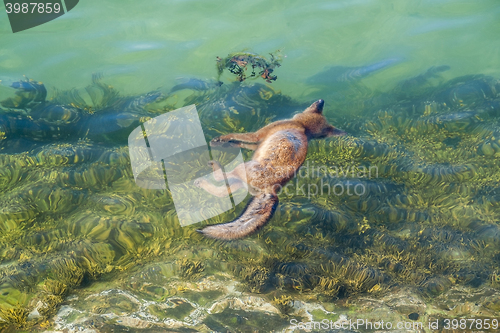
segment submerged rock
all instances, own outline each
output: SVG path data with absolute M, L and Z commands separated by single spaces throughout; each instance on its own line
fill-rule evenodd
M 329 67 L 318 73 L 310 77 L 306 81 L 307 83 L 313 85 L 323 85 L 329 87 L 327 88 L 338 90 L 340 86 L 347 87 L 351 83 L 378 71 L 401 62 L 401 59 L 395 58 L 391 58 L 368 65 L 356 67 L 336 66 Z
M 5 144 L 5 140 L 15 140 L 21 138 L 37 142 L 70 141 L 85 138 L 97 141 L 112 143 L 125 143 L 131 131 L 142 123 L 141 119 L 152 115 L 145 110 L 146 105 L 153 103 L 165 97 L 158 91 L 135 97 L 120 98 L 114 89 L 102 83 L 98 77 L 94 77 L 92 84 L 84 89 L 92 101 L 92 105 L 88 105 L 76 90 L 59 93 L 54 100 L 46 101 L 47 92 L 42 82 L 26 81 L 13 82 L 12 87 L 16 89 L 15 103 L 11 97 L 0 102 L 0 128 L 2 135 L 0 143 Z

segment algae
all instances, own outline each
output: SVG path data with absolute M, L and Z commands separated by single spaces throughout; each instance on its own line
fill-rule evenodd
M 280 297 L 274 297 L 272 304 L 278 308 L 281 313 L 285 316 L 287 316 L 293 309 L 293 301 L 291 296 L 287 296 L 283 295 Z
M 180 262 L 180 271 L 179 276 L 185 279 L 195 279 L 199 277 L 200 277 L 204 270 L 205 269 L 202 262 L 198 260 L 193 260 L 185 259 Z
M 199 226 L 180 227 L 169 190 L 145 190 L 135 186 L 126 145 L 126 131 L 145 120 L 183 105 L 196 103 L 207 139 L 226 133 L 254 131 L 273 121 L 287 118 L 306 105 L 262 84 L 234 83 L 196 91 L 176 106 L 169 104 L 172 97 L 151 93 L 140 96 L 122 96 L 97 77 L 85 91 L 58 91 L 54 100 L 45 100 L 39 82 L 22 80 L 11 100 L 3 103 L 0 112 L 2 135 L 0 143 L 0 281 L 1 325 L 25 327 L 43 323 L 56 313 L 69 294 L 89 289 L 94 281 L 111 281 L 123 271 L 135 276 L 129 288 L 148 301 L 163 302 L 183 294 L 194 302 L 210 304 L 211 297 L 193 298 L 189 288 L 203 279 L 239 279 L 243 293 L 263 294 L 286 314 L 293 314 L 289 300 L 312 299 L 324 303 L 345 302 L 359 295 L 379 295 L 402 287 L 410 288 L 427 301 L 438 298 L 452 288 L 499 288 L 500 229 L 498 222 L 500 215 L 500 135 L 498 128 L 500 117 L 500 82 L 494 78 L 475 75 L 446 81 L 438 79 L 439 69 L 434 69 L 367 103 L 361 114 L 350 117 L 334 114 L 328 102 L 324 112 L 331 123 L 348 132 L 348 136 L 311 142 L 303 172 L 289 183 L 289 192 L 280 194 L 280 204 L 272 221 L 260 232 L 244 240 L 224 242 L 204 238 L 195 231 Z M 283 321 L 278 315 L 246 320 L 241 313 L 226 310 L 232 325 L 219 315 L 205 319 L 206 326 L 214 328 L 257 326 L 264 320 L 271 320 L 279 326 Z M 95 313 L 125 313 L 136 308 L 117 299 L 114 304 L 95 304 Z M 231 211 L 211 219 L 207 223 L 227 222 L 244 208 L 244 201 Z M 179 318 L 197 310 L 170 312 L 160 307 L 150 310 L 166 318 Z M 65 131 L 27 132 L 17 125 L 28 125 L 43 131 L 50 123 L 59 125 Z M 364 194 L 332 193 L 331 188 L 350 188 L 364 188 Z M 483 306 L 493 311 L 498 311 L 498 302 L 488 300 Z M 27 313 L 38 309 L 40 317 L 26 323 Z M 126 119 L 117 117 L 117 106 L 130 116 Z M 314 187 L 319 191 L 314 196 L 300 190 Z M 154 269 L 143 269 L 147 263 L 161 263 Z M 27 91 L 24 85 L 33 86 L 34 92 Z M 114 126 L 96 125 L 104 121 Z M 130 126 L 124 126 L 124 120 L 131 120 Z

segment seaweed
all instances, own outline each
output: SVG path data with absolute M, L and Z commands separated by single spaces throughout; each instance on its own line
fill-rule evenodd
M 259 293 L 265 292 L 269 288 L 270 284 L 270 272 L 267 268 L 259 266 L 246 266 L 244 267 L 238 267 L 236 273 L 242 280 L 248 289 L 249 291 Z
M 6 326 L 10 324 L 19 329 L 24 328 L 27 324 L 28 315 L 29 313 L 27 309 L 23 307 L 10 308 L 6 308 L 0 307 L 0 317 L 6 322 Z
M 42 106 L 46 103 L 47 91 L 43 83 L 25 77 L 25 79 L 20 81 L 14 82 L 10 86 L 16 90 L 14 97 L 10 97 L 0 102 L 0 106 L 6 109 L 19 109 L 30 110 L 36 107 Z
M 181 278 L 194 280 L 195 279 L 199 278 L 203 272 L 204 272 L 205 268 L 202 262 L 198 260 L 195 260 L 185 259 L 180 262 L 179 266 L 180 270 L 179 275 Z
M 42 329 L 71 292 L 85 292 L 94 281 L 111 281 L 122 271 L 138 274 L 129 289 L 143 297 L 164 301 L 170 296 L 210 280 L 238 280 L 241 291 L 264 295 L 284 316 L 292 314 L 291 301 L 317 300 L 323 303 L 349 301 L 359 295 L 371 295 L 408 287 L 429 301 L 456 287 L 499 289 L 500 217 L 500 132 L 500 101 L 498 80 L 483 76 L 467 76 L 444 82 L 438 75 L 444 68 L 435 68 L 407 83 L 408 92 L 398 88 L 388 94 L 384 106 L 369 104 L 358 116 L 335 118 L 351 135 L 311 142 L 303 172 L 290 183 L 289 193 L 280 193 L 280 204 L 272 221 L 260 232 L 244 240 L 225 242 L 202 238 L 195 231 L 197 226 L 180 227 L 169 190 L 144 190 L 135 185 L 126 144 L 118 139 L 129 127 L 121 128 L 121 134 L 114 137 L 105 132 L 117 107 L 124 106 L 134 124 L 172 109 L 157 92 L 138 96 L 123 96 L 97 78 L 88 90 L 60 93 L 41 107 L 41 89 L 34 93 L 22 92 L 24 109 L 3 106 L 0 122 L 2 132 L 0 162 L 0 299 L 2 305 L 0 325 L 29 326 L 26 315 L 36 308 L 42 317 L 34 320 Z M 183 103 L 196 103 L 207 138 L 227 133 L 254 131 L 275 120 L 287 118 L 305 105 L 265 85 L 234 83 L 212 88 L 195 90 Z M 52 124 L 72 129 L 82 118 L 94 125 L 94 135 L 77 132 L 69 137 L 59 131 L 44 133 L 26 133 L 18 124 L 38 126 Z M 349 183 L 365 188 L 363 195 L 321 193 L 311 196 L 297 192 L 300 188 L 345 186 Z M 153 273 L 142 270 L 143 265 L 153 262 L 169 263 L 162 270 L 163 278 L 141 284 L 142 278 Z M 225 60 L 241 78 L 250 77 L 251 63 L 230 61 L 236 54 Z M 238 208 L 211 219 L 208 223 L 220 223 L 234 218 Z M 490 300 L 483 304 L 486 309 L 498 310 L 498 303 Z M 94 308 L 95 313 L 107 312 L 111 307 L 106 304 Z M 36 85 L 28 80 L 21 85 Z M 263 69 L 256 66 L 255 76 Z M 229 69 L 221 62 L 222 71 Z
M 293 301 L 291 296 L 282 295 L 281 297 L 274 297 L 272 304 L 279 310 L 282 315 L 287 316 L 293 311 Z

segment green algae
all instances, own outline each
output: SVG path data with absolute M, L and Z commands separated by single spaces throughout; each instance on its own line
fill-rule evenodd
M 202 306 L 205 306 L 213 302 L 221 296 L 223 295 L 222 291 L 214 290 L 209 290 L 211 291 L 193 292 L 183 292 L 182 295 L 185 298 L 192 301 L 193 302 Z
M 277 315 L 273 314 L 255 312 L 250 314 L 247 312 L 239 310 L 226 309 L 222 312 L 216 314 L 211 317 L 206 319 L 204 323 L 211 329 L 217 331 L 225 331 L 230 327 L 240 332 L 254 332 L 262 329 L 264 322 L 267 327 L 271 327 L 274 329 L 282 329 L 289 325 L 289 321 Z
M 164 318 L 174 318 L 179 320 L 183 319 L 191 313 L 194 309 L 194 307 L 189 303 L 181 299 L 170 299 L 169 302 L 168 307 L 164 309 L 161 311 L 164 315 Z M 156 313 L 160 312 L 157 308 Z
M 326 319 L 326 320 L 334 322 L 338 320 L 339 318 L 339 316 L 335 314 L 331 313 L 328 313 L 322 310 L 315 310 L 311 311 L 311 315 L 312 315 L 315 321 L 321 321 Z
M 0 286 L 1 318 L 15 326 L 25 326 L 25 315 L 36 307 L 42 318 L 51 318 L 74 288 L 87 288 L 94 281 L 113 278 L 117 272 L 140 270 L 132 287 L 142 297 L 158 302 L 183 293 L 184 285 L 167 282 L 172 277 L 192 284 L 202 277 L 222 278 L 225 273 L 241 281 L 244 292 L 265 294 L 283 314 L 291 313 L 290 300 L 306 297 L 328 302 L 347 299 L 359 294 L 378 294 L 398 286 L 410 286 L 430 300 L 454 286 L 490 287 L 498 290 L 500 193 L 497 186 L 500 181 L 500 134 L 497 129 L 500 115 L 499 82 L 489 77 L 473 76 L 435 84 L 420 83 L 424 88 L 414 94 L 395 91 L 386 104 L 367 109 L 360 119 L 328 119 L 334 124 L 352 134 L 345 137 L 311 141 L 308 152 L 309 172 L 290 181 L 289 194 L 282 193 L 275 217 L 261 232 L 244 240 L 224 242 L 204 238 L 194 231 L 200 226 L 180 227 L 169 190 L 145 190 L 135 186 L 126 147 L 114 138 L 105 145 L 84 137 L 72 142 L 63 137 L 54 142 L 36 144 L 19 153 L 0 152 L 0 203 Z M 207 136 L 255 130 L 272 121 L 289 117 L 304 106 L 264 85 L 243 85 L 238 83 L 223 86 L 214 91 L 199 91 L 187 97 L 184 104 L 196 103 Z M 57 103 L 72 104 L 91 116 L 105 112 L 109 103 L 120 103 L 120 94 L 97 79 L 82 98 L 80 91 L 58 92 Z M 364 187 L 364 195 L 302 194 L 299 188 L 346 186 Z M 163 318 L 183 318 L 193 310 L 185 301 L 175 310 L 155 307 L 150 310 Z M 247 319 L 238 312 L 228 310 L 232 327 L 256 326 L 271 317 Z M 123 314 L 136 308 L 117 301 L 112 304 L 95 304 L 95 313 L 104 313 L 118 307 Z M 136 111 L 142 117 L 151 117 L 174 108 L 168 104 L 151 106 Z M 243 202 L 233 210 L 212 219 L 208 223 L 226 222 L 235 217 L 245 207 Z M 166 261 L 160 268 L 163 278 L 140 268 L 143 263 Z M 36 108 L 38 96 L 24 96 L 30 100 L 9 107 Z M 210 295 L 195 297 L 187 291 L 185 297 L 196 303 L 210 304 Z M 227 327 L 222 315 L 206 321 L 208 327 Z M 497 311 L 498 304 L 491 301 L 484 306 Z M 10 139 L 8 135 L 0 143 L 2 149 Z M 157 279 L 144 283 L 150 275 Z

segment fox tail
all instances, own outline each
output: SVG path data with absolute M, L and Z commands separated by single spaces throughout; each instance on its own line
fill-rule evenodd
M 265 225 L 270 220 L 274 213 L 278 204 L 278 198 L 276 194 L 270 193 L 261 193 L 252 198 L 241 215 L 233 221 L 226 223 L 208 226 L 201 230 L 196 230 L 200 233 L 208 237 L 217 239 L 230 240 L 242 238 L 257 231 Z

